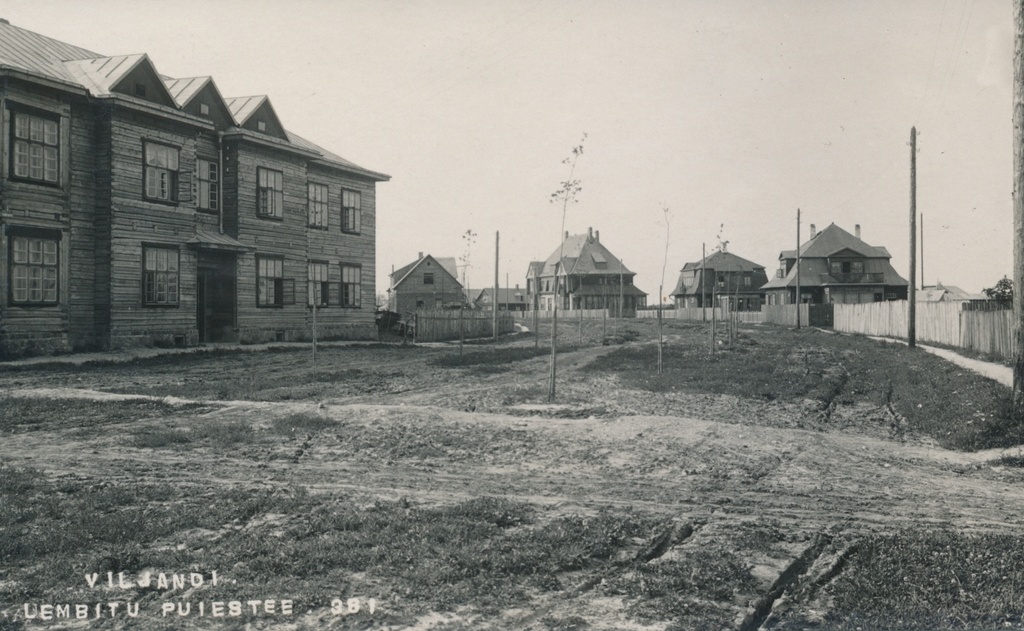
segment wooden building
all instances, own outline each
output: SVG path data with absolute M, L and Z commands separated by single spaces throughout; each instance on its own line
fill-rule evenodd
M 0 22 L 0 125 L 0 281 L 6 286 L 0 304 L 0 352 L 3 356 L 137 345 L 183 345 L 227 341 L 253 342 L 302 339 L 310 336 L 315 302 L 319 337 L 358 338 L 374 336 L 375 186 L 389 176 L 360 167 L 285 130 L 267 97 L 223 98 L 211 77 L 172 79 L 160 74 L 147 54 L 107 57 Z
M 855 234 L 851 234 L 833 223 L 818 233 L 812 223 L 810 239 L 800 246 L 799 279 L 796 250 L 784 251 L 780 253 L 780 267 L 775 276 L 763 287 L 768 305 L 791 304 L 797 302 L 797 285 L 799 284 L 799 302 L 811 304 L 880 302 L 886 300 L 907 300 L 909 283 L 898 274 L 890 263 L 891 256 L 885 247 L 870 246 L 861 239 L 860 225 L 855 225 Z
M 517 284 L 514 288 L 502 287 L 497 288 L 497 307 L 499 311 L 514 311 L 523 312 L 527 310 L 527 295 Z M 493 301 L 494 287 L 490 287 L 482 289 L 468 291 L 470 303 L 474 308 L 488 310 L 493 309 Z
M 457 269 L 455 257 L 436 257 L 420 252 L 416 260 L 391 273 L 391 286 L 389 290 L 389 309 L 402 314 L 425 309 L 439 309 L 459 307 L 465 305 L 467 301 L 462 284 L 457 279 Z
M 761 288 L 768 282 L 765 267 L 726 251 L 724 247 L 700 261 L 686 263 L 680 272 L 677 284 L 672 294 L 676 306 L 682 308 L 698 308 L 706 306 L 722 306 L 739 311 L 759 311 L 764 301 L 764 293 Z
M 544 261 L 531 262 L 527 275 L 527 290 L 529 307 L 547 311 L 553 310 L 557 303 L 558 309 L 609 309 L 613 315 L 633 316 L 638 308 L 646 306 L 646 293 L 638 289 L 633 283 L 635 273 L 631 271 L 600 242 L 600 232 L 588 228 L 587 234 L 571 235 L 566 231 L 564 242 Z

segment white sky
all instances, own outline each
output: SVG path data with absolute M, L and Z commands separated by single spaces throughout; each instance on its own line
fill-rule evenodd
M 664 293 L 669 293 L 684 262 L 700 259 L 702 241 L 712 251 L 720 233 L 731 251 L 775 271 L 780 250 L 794 248 L 796 208 L 802 208 L 804 241 L 812 222 L 820 229 L 834 222 L 851 232 L 859 222 L 866 242 L 890 249 L 896 269 L 907 277 L 909 241 L 909 128 L 918 127 L 917 204 L 925 222 L 925 279 L 979 291 L 1012 272 L 1012 0 L 691 0 L 639 1 L 571 0 L 428 0 L 420 2 L 368 0 L 162 0 L 6 0 L 0 14 L 12 24 L 107 55 L 147 52 L 161 73 L 177 77 L 212 75 L 225 96 L 268 94 L 285 127 L 367 168 L 388 173 L 393 180 L 378 185 L 377 292 L 387 289 L 389 271 L 412 261 L 419 251 L 455 258 L 464 254 L 466 229 L 479 234 L 470 254 L 469 283 L 473 288 L 494 283 L 494 232 L 501 232 L 500 283 L 523 284 L 529 261 L 546 258 L 559 245 L 561 212 L 547 200 L 569 173 L 562 161 L 585 132 L 588 136 L 576 172 L 583 190 L 565 218 L 570 234 L 600 229 L 602 242 L 637 274 L 636 283 L 655 303 L 665 252 L 664 206 L 672 215 Z

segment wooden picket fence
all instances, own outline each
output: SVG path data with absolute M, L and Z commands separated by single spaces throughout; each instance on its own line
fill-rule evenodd
M 467 339 L 493 336 L 493 313 L 489 311 L 465 310 L 419 310 L 414 317 L 414 341 L 419 342 L 436 342 L 458 340 L 461 336 Z M 498 311 L 498 334 L 511 333 L 514 329 L 514 313 L 506 311 Z
M 983 311 L 965 311 L 959 303 L 926 303 L 918 302 L 915 306 L 915 339 L 923 343 L 930 342 L 977 351 L 1005 358 L 1012 358 L 1014 351 L 1014 319 L 1012 310 Z M 875 303 L 834 305 L 835 313 L 834 328 L 839 331 L 869 335 L 906 339 L 908 334 L 908 301 L 888 301 Z
M 581 318 L 586 320 L 608 318 L 616 317 L 617 313 L 613 310 L 607 309 L 558 309 L 558 316 L 559 320 L 577 320 Z M 552 319 L 553 310 L 538 310 L 536 312 L 538 319 L 543 320 Z M 535 313 L 531 309 L 520 313 L 519 318 L 524 321 L 528 322 L 532 321 Z M 632 317 L 632 313 L 626 312 L 623 317 Z

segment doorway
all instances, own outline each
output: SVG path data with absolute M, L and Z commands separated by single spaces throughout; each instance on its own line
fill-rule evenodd
M 236 258 L 234 254 L 201 252 L 199 256 L 197 268 L 197 325 L 200 342 L 230 342 L 237 341 L 236 324 Z

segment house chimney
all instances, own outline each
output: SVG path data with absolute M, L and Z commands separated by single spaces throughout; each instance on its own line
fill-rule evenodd
M 810 238 L 813 239 L 816 235 L 816 228 L 815 224 L 810 224 Z
M 566 241 L 569 237 L 569 231 L 565 231 L 565 239 Z
M 858 239 L 862 238 L 861 237 L 861 228 L 860 224 L 856 224 L 855 227 L 855 237 Z
M 593 231 L 592 227 L 588 227 L 588 241 L 593 241 Z
M 418 253 L 418 260 L 423 259 L 424 257 L 424 255 L 422 251 Z
M 599 230 L 598 230 L 594 232 L 595 238 L 595 239 L 599 244 L 600 240 L 600 235 Z

